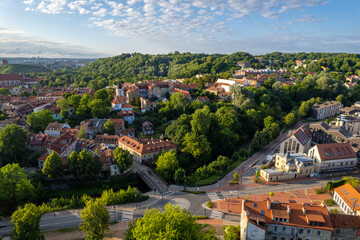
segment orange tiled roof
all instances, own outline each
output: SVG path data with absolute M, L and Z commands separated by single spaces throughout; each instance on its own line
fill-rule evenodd
M 355 152 L 354 151 L 348 143 L 330 143 L 328 144 L 319 144 L 315 146 L 318 150 L 321 160 L 322 161 L 338 159 L 344 159 L 355 158 L 357 157 Z
M 152 140 L 143 139 L 141 140 L 133 138 L 127 136 L 123 136 L 118 140 L 119 146 L 122 144 L 138 153 L 139 155 L 143 155 L 143 154 L 160 152 L 164 150 L 169 150 L 173 149 L 175 150 L 177 148 L 175 144 L 171 141 L 167 140 L 156 139 Z
M 348 183 L 346 183 L 346 184 L 334 189 L 334 193 L 335 191 L 343 200 L 346 204 L 356 212 L 356 211 L 360 210 L 360 201 L 359 203 L 360 197 L 360 193 L 355 189 Z M 357 201 L 355 206 L 354 207 L 355 201 Z

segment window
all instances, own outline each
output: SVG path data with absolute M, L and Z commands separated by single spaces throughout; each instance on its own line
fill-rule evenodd
M 286 227 L 282 227 L 282 232 L 286 232 Z
M 261 216 L 264 216 L 264 210 L 261 210 Z
M 273 235 L 272 240 L 277 240 L 277 238 L 278 237 L 274 236 Z
M 277 232 L 278 230 L 278 226 L 274 226 L 274 232 Z
M 322 236 L 322 231 L 317 231 L 317 236 Z
M 307 230 L 307 235 L 311 235 L 311 230 L 309 230 L 311 229 Z
M 285 237 L 281 237 L 281 240 L 285 240 Z
M 257 208 L 257 203 L 254 203 L 254 208 Z
M 304 230 L 305 229 L 300 228 L 299 230 L 299 234 L 303 234 Z

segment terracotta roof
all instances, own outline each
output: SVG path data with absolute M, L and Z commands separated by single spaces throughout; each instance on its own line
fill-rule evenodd
M 124 129 L 120 130 L 120 134 L 124 135 L 128 135 L 126 136 L 130 135 L 134 136 L 135 134 L 135 129 L 133 128 L 126 128 L 128 129 Z
M 120 148 L 120 144 L 122 144 L 138 153 L 138 154 L 143 155 L 143 154 L 160 152 L 164 150 L 176 149 L 177 148 L 175 144 L 171 141 L 169 140 L 153 139 L 155 140 L 145 139 L 141 139 L 141 140 L 133 138 L 127 136 L 123 136 L 118 140 L 119 146 Z
M 177 92 L 181 93 L 186 97 L 190 97 L 190 93 L 187 91 L 175 88 L 169 91 L 172 91 L 170 92 L 177 93 Z
M 102 143 L 113 144 L 117 144 L 117 141 L 120 137 L 117 135 L 96 135 L 95 140 L 96 143 Z
M 123 96 L 118 96 L 114 99 L 113 99 L 112 103 L 115 104 L 125 104 L 127 102 L 127 98 Z
M 317 149 L 319 153 L 321 160 L 322 161 L 340 159 L 342 159 L 357 158 L 356 154 L 348 143 L 330 143 L 326 144 L 319 144 L 315 146 Z
M 197 96 L 197 100 L 203 102 L 209 102 L 209 100 L 207 96 L 202 96 L 204 97 L 199 96 L 198 98 Z
M 49 155 L 50 154 L 46 153 L 44 154 L 38 158 L 37 159 L 37 160 L 41 160 L 45 161 L 46 159 Z
M 0 81 L 13 80 L 22 80 L 23 78 L 24 77 L 20 74 L 0 74 Z
M 344 185 L 334 189 L 334 193 L 335 191 L 351 209 L 355 212 L 359 210 L 360 210 L 360 193 L 355 189 L 348 183 L 347 183 Z M 356 204 L 354 207 L 355 202 L 356 200 Z
M 110 119 L 114 124 L 115 127 L 124 127 L 124 119 L 122 118 L 118 118 L 120 119 Z
M 133 108 L 133 106 L 127 103 L 123 104 L 122 104 L 121 108 Z
M 249 218 L 254 220 L 259 219 L 268 224 L 272 224 L 292 226 L 317 229 L 330 230 L 332 231 L 333 229 L 328 211 L 326 207 L 321 205 L 304 205 L 296 203 L 285 203 L 271 202 L 271 200 L 257 201 L 248 200 L 244 200 L 244 209 L 248 214 Z M 286 221 L 278 221 L 274 218 L 282 218 L 289 219 Z M 310 221 L 321 223 L 315 225 L 324 225 L 320 226 L 311 225 Z M 268 209 L 268 204 L 270 205 L 270 209 Z
M 337 214 L 330 214 L 330 218 L 333 226 L 335 227 L 333 228 L 344 228 L 355 229 L 359 229 L 360 227 L 360 216 L 349 215 Z
M 63 135 L 50 145 L 50 149 L 55 151 L 59 154 L 60 154 L 66 150 L 76 139 L 73 135 L 72 137 L 69 133 L 67 133 Z
M 55 122 L 50 123 L 46 128 L 45 131 L 61 131 L 62 127 L 63 129 L 63 124 L 61 123 Z
M 120 115 L 124 117 L 135 116 L 135 114 L 133 110 L 127 110 L 125 111 L 121 111 L 116 114 L 119 115 Z

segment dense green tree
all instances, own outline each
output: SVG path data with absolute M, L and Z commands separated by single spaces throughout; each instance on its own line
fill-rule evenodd
M 67 158 L 67 168 L 69 172 L 75 179 L 78 178 L 78 166 L 79 156 L 77 152 L 75 151 L 73 151 Z
M 93 99 L 88 105 L 91 110 L 91 115 L 96 118 L 106 118 L 110 113 L 110 108 L 108 107 L 106 102 L 100 99 Z
M 29 97 L 30 95 L 31 94 L 27 91 L 23 91 L 22 93 L 21 91 L 20 97 Z
M 108 93 L 105 89 L 101 89 L 97 91 L 96 91 L 94 95 L 94 98 L 97 99 L 104 100 L 102 101 L 108 100 Z
M 160 240 L 164 239 L 171 240 L 181 240 L 186 239 L 203 240 L 207 239 L 208 240 L 216 239 L 213 232 L 204 230 L 202 225 L 195 223 L 196 218 L 189 213 L 177 206 L 173 206 L 170 204 L 165 205 L 165 211 L 161 212 L 156 209 L 146 210 L 144 217 L 137 220 L 134 225 L 130 225 L 128 233 L 127 239 L 146 240 Z
M 0 96 L 6 95 L 10 95 L 11 93 L 9 89 L 5 88 L 0 88 Z
M 104 128 L 103 132 L 108 134 L 111 135 L 115 135 L 115 126 L 114 122 L 110 119 L 109 118 L 105 124 L 104 123 Z
M 217 110 L 215 114 L 219 121 L 222 126 L 227 127 L 231 129 L 235 130 L 237 129 L 237 125 L 239 124 L 237 120 L 237 111 L 232 107 L 223 106 Z
M 5 163 L 19 162 L 22 160 L 26 153 L 25 149 L 28 135 L 26 131 L 21 127 L 15 124 L 11 124 L 0 131 L 0 159 L 2 159 L 2 162 Z
M 239 224 L 238 226 L 233 226 L 229 225 L 224 227 L 224 239 L 227 240 L 240 240 L 240 228 Z
M 247 89 L 240 85 L 234 85 L 230 86 L 230 94 L 231 94 L 233 98 L 233 105 L 239 108 L 243 111 L 244 111 L 251 108 L 255 105 L 254 96 L 254 92 Z
M 87 135 L 85 129 L 81 126 L 78 133 L 78 137 L 79 139 L 83 139 L 86 138 Z
M 176 170 L 179 168 L 179 163 L 176 156 L 176 152 L 174 151 L 169 151 L 167 152 L 163 152 L 158 158 L 156 162 L 156 167 L 155 169 L 156 171 L 164 180 L 169 181 L 173 178 L 174 175 Z
M 73 106 L 73 110 L 76 112 L 77 108 L 79 107 L 80 103 L 82 97 L 78 95 L 74 94 L 75 95 L 71 95 L 68 99 L 68 104 L 72 106 Z
M 274 122 L 274 118 L 271 116 L 269 116 L 265 118 L 264 121 L 264 127 L 266 128 L 270 128 L 271 126 Z
M 190 121 L 192 120 L 192 119 L 191 115 L 188 115 L 184 114 L 172 122 L 172 124 L 167 127 L 165 131 L 165 135 L 170 138 L 175 142 L 179 144 L 181 144 L 182 143 L 185 136 L 191 129 Z
M 178 168 L 175 172 L 174 177 L 174 181 L 179 184 L 184 185 L 186 180 L 185 171 L 183 168 Z
M 45 240 L 44 235 L 40 229 L 40 220 L 42 213 L 36 205 L 32 203 L 27 203 L 24 207 L 20 207 L 18 210 L 13 213 L 11 217 L 11 221 L 14 225 L 13 229 L 10 235 L 12 240 Z
M 27 175 L 24 170 L 17 164 L 8 164 L 1 168 L 0 169 L 0 206 L 5 208 L 9 211 L 13 210 L 17 204 L 20 204 L 33 199 L 35 196 L 34 191 L 35 193 L 35 188 L 30 182 Z
M 64 168 L 62 161 L 59 155 L 55 151 L 51 151 L 53 152 L 46 158 L 44 165 L 42 169 L 42 173 L 45 175 L 54 179 L 56 179 L 58 178 L 63 174 Z
M 183 146 L 183 150 L 184 152 L 189 154 L 200 163 L 204 163 L 208 161 L 210 157 L 211 153 L 211 147 L 205 136 L 203 135 L 197 136 L 199 135 L 187 133 L 184 138 Z
M 121 174 L 132 166 L 133 162 L 133 158 L 129 151 L 126 150 L 121 148 L 116 148 L 113 153 L 114 154 L 114 158 L 117 163 Z
M 185 97 L 182 93 L 173 93 L 170 98 L 170 102 L 172 105 L 174 110 L 177 111 L 178 114 L 184 113 L 185 112 L 187 107 L 189 104 L 189 99 Z
M 60 108 L 60 114 L 64 119 L 67 118 L 68 118 L 70 105 L 69 104 L 67 99 L 58 99 L 56 102 L 58 108 Z
M 290 113 L 285 116 L 284 117 L 284 123 L 289 127 L 295 123 L 296 119 L 296 117 L 294 113 Z
M 211 122 L 210 111 L 209 107 L 205 105 L 203 109 L 197 109 L 193 115 L 192 116 L 191 124 L 192 128 L 192 132 L 198 135 L 204 135 L 206 136 L 208 134 Z
M 90 199 L 86 204 L 85 209 L 81 210 L 80 215 L 83 220 L 79 227 L 85 235 L 85 240 L 99 240 L 103 239 L 105 232 L 109 230 L 110 216 L 109 212 L 106 208 L 106 203 L 100 199 Z
M 27 121 L 26 119 L 27 124 L 29 124 L 31 130 L 36 133 L 41 132 L 39 131 L 44 132 L 44 131 L 49 124 L 54 121 L 52 115 L 53 115 L 51 111 L 49 110 L 40 110 L 40 111 L 32 113 L 27 116 Z

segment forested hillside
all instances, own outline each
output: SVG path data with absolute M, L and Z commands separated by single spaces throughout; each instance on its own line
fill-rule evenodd
M 8 64 L 10 65 L 6 65 L 0 66 L 0 72 L 1 74 L 8 73 L 37 73 L 50 72 L 51 70 L 47 68 L 40 66 L 29 65 L 21 64 Z
M 260 56 L 256 56 L 266 61 L 259 62 L 255 57 L 248 53 L 239 52 L 228 55 L 222 54 L 195 54 L 174 52 L 176 53 L 154 55 L 134 53 L 135 54 L 124 54 L 113 57 L 101 59 L 87 66 L 77 70 L 64 69 L 57 71 L 44 74 L 45 79 L 42 84 L 53 86 L 60 86 L 74 84 L 81 87 L 89 86 L 96 90 L 114 84 L 121 82 L 137 82 L 143 80 L 166 78 L 174 79 L 183 78 L 189 78 L 189 81 L 200 81 L 194 77 L 198 74 L 208 74 L 200 80 L 209 81 L 219 78 L 229 78 L 240 67 L 236 66 L 236 62 L 243 61 L 250 62 L 253 68 L 265 68 L 269 66 L 268 60 L 274 60 L 270 66 L 273 68 L 286 68 L 294 73 L 309 71 L 314 72 L 318 72 L 322 71 L 321 66 L 326 67 L 328 72 L 334 71 L 339 72 L 343 75 L 360 74 L 360 54 L 332 53 L 280 53 L 276 52 Z M 307 67 L 294 70 L 295 60 L 303 60 Z

